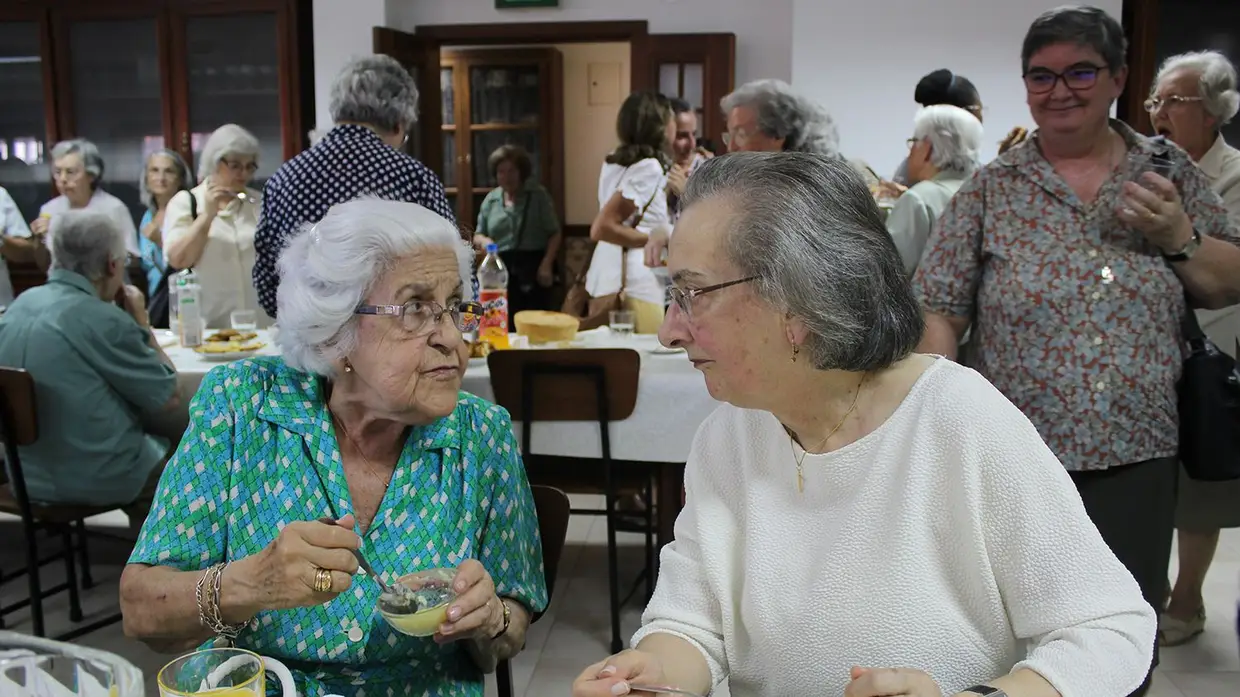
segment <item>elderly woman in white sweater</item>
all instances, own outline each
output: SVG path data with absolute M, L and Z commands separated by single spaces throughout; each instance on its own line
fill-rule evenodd
M 675 541 L 663 549 L 658 585 L 630 649 L 588 667 L 573 684 L 575 697 L 653 694 L 666 685 L 704 694 L 726 679 L 733 697 L 804 695 L 1051 697 L 1122 696 L 1141 686 L 1152 659 L 1156 614 L 1093 526 L 1068 475 L 1024 415 L 978 374 L 941 357 L 912 354 L 924 327 L 907 277 L 870 194 L 847 163 L 810 154 L 743 153 L 711 160 L 690 179 L 669 256 L 672 302 L 660 335 L 663 344 L 684 348 L 721 406 L 698 431 L 686 470 L 687 503 L 676 524 Z
M 964 182 L 976 169 L 983 133 L 982 123 L 969 111 L 950 105 L 933 105 L 920 110 L 914 119 L 914 135 L 908 140 L 910 151 L 905 166 L 905 180 L 909 185 L 896 202 L 887 219 L 887 228 L 900 254 L 907 275 L 911 277 L 919 262 L 935 222 Z

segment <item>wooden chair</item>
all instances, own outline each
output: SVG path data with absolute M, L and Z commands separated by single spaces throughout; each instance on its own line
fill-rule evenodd
M 76 623 L 83 619 L 75 560 L 76 553 L 81 553 L 86 578 L 83 585 L 89 588 L 89 567 L 86 551 L 85 518 L 116 509 L 116 506 L 60 505 L 43 505 L 32 502 L 28 496 L 18 447 L 33 445 L 39 437 L 34 382 L 27 371 L 13 368 L 0 368 L 0 433 L 3 437 L 9 477 L 9 486 L 0 488 L 0 511 L 21 516 L 27 565 L 24 570 L 29 586 L 29 598 L 0 609 L 0 617 L 30 605 L 34 635 L 46 636 L 42 600 L 66 589 L 70 597 L 70 620 Z M 47 589 L 41 587 L 40 566 L 62 558 L 65 564 L 66 582 Z M 118 621 L 122 616 L 118 613 L 59 636 L 58 640 L 67 641 Z M 60 549 L 48 558 L 40 555 L 38 534 L 41 530 L 61 538 Z M 17 572 L 4 576 L 7 582 L 23 572 Z
M 549 486 L 533 485 L 531 488 L 538 517 L 540 536 L 542 544 L 544 574 L 549 604 L 554 593 L 555 582 L 564 545 L 571 511 L 569 499 L 563 491 Z M 513 697 L 512 671 L 510 661 L 504 660 L 499 663 L 496 673 L 497 690 L 499 697 Z M 542 615 L 536 615 L 532 621 L 537 621 Z
M 609 589 L 613 652 L 621 650 L 623 643 L 620 637 L 620 598 L 616 538 L 620 515 L 616 509 L 617 493 L 621 484 L 634 485 L 643 492 L 645 504 L 646 565 L 643 576 L 651 586 L 655 552 L 651 470 L 635 465 L 620 472 L 611 453 L 610 422 L 629 418 L 636 405 L 640 357 L 635 350 L 610 348 L 602 349 L 529 350 L 496 351 L 489 355 L 488 362 L 495 402 L 509 411 L 513 419 L 522 421 L 522 455 L 530 481 L 559 486 L 568 490 L 587 490 L 597 492 L 599 468 L 595 459 L 545 457 L 532 454 L 531 434 L 533 421 L 590 421 L 598 423 L 601 445 L 602 477 L 601 488 L 606 500 L 605 510 L 580 509 L 572 512 L 605 516 L 607 521 Z M 640 469 L 640 476 L 633 477 L 635 469 Z

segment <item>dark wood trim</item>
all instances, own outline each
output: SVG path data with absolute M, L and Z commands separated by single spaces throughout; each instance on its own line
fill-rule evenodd
M 168 21 L 170 47 L 165 71 L 169 77 L 166 96 L 166 108 L 171 112 L 172 126 L 167 143 L 168 147 L 178 152 L 185 161 L 196 179 L 198 170 L 193 156 L 189 104 L 189 75 L 187 49 L 188 15 L 180 10 L 173 10 Z
M 170 12 L 162 12 L 158 18 L 157 33 L 157 48 L 160 66 L 161 100 L 161 117 L 165 148 L 179 152 L 183 158 L 187 155 L 178 148 L 178 129 L 176 103 L 173 96 L 179 85 L 184 85 L 187 81 L 186 73 L 173 74 L 177 64 L 175 46 L 184 46 L 173 39 L 177 22 L 175 15 Z M 187 160 L 193 173 L 191 160 Z M 180 64 L 184 69 L 184 60 Z
M 50 157 L 50 151 L 54 143 L 64 138 L 57 117 L 62 108 L 58 101 L 56 73 L 57 67 L 56 56 L 54 55 L 53 28 L 50 12 L 39 12 L 40 51 L 42 66 L 44 120 L 47 133 L 46 157 Z
M 1128 75 L 1125 90 L 1117 105 L 1117 116 L 1141 133 L 1152 134 L 1152 128 L 1149 117 L 1144 108 L 1144 101 L 1147 97 L 1157 70 L 1157 26 L 1159 11 L 1159 0 L 1125 0 L 1123 5 L 1122 24 L 1129 39 L 1128 60 Z
M 296 70 L 298 65 L 295 8 L 290 0 L 282 3 L 280 8 L 276 10 L 276 50 L 278 82 L 278 96 L 281 114 L 285 115 L 282 126 L 282 150 L 284 160 L 288 160 L 300 151 L 299 144 L 305 137 L 301 133 L 298 92 L 300 88 Z
M 587 224 L 566 224 L 562 225 L 564 237 L 580 237 L 589 238 L 591 225 Z
M 418 37 L 439 43 L 460 45 L 539 44 L 626 41 L 648 34 L 648 22 L 644 20 L 634 21 L 533 22 L 529 23 L 518 22 L 481 24 L 429 25 L 418 26 L 414 32 Z

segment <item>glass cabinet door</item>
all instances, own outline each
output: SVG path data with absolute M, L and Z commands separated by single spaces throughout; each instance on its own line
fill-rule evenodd
M 252 185 L 260 190 L 264 181 L 283 163 L 282 121 L 280 105 L 277 45 L 277 16 L 273 11 L 230 15 L 191 17 L 186 19 L 186 49 L 188 74 L 189 122 L 195 161 L 212 132 L 222 125 L 234 123 L 250 131 L 259 141 L 258 171 Z M 199 167 L 196 161 L 193 166 L 196 173 Z
M 79 137 L 91 140 L 98 148 L 105 165 L 103 184 L 107 191 L 124 201 L 137 216 L 146 208 L 139 203 L 139 185 L 145 153 L 163 146 L 163 108 L 156 20 L 152 18 L 71 21 L 68 25 L 69 67 L 74 133 Z
M 40 51 L 39 26 L 36 22 L 0 22 L 0 91 L 4 105 L 0 110 L 0 187 L 4 187 L 16 203 L 25 221 L 34 220 L 41 204 L 53 196 L 48 165 L 45 159 L 52 146 L 47 141 L 44 98 L 43 65 Z

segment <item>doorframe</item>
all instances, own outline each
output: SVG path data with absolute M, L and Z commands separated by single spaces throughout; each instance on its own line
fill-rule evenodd
M 657 84 L 650 84 L 650 68 L 646 49 L 649 35 L 649 23 L 645 20 L 609 20 L 595 21 L 418 25 L 411 34 L 423 42 L 427 51 L 440 52 L 446 46 L 467 48 L 503 45 L 627 42 L 630 47 L 630 91 L 657 89 Z M 556 205 L 562 221 L 564 216 L 563 185 L 564 167 L 563 156 L 564 148 L 560 146 L 561 160 L 556 166 L 559 182 L 549 182 L 553 191 L 557 190 Z M 588 226 L 563 225 L 566 236 L 588 236 Z

